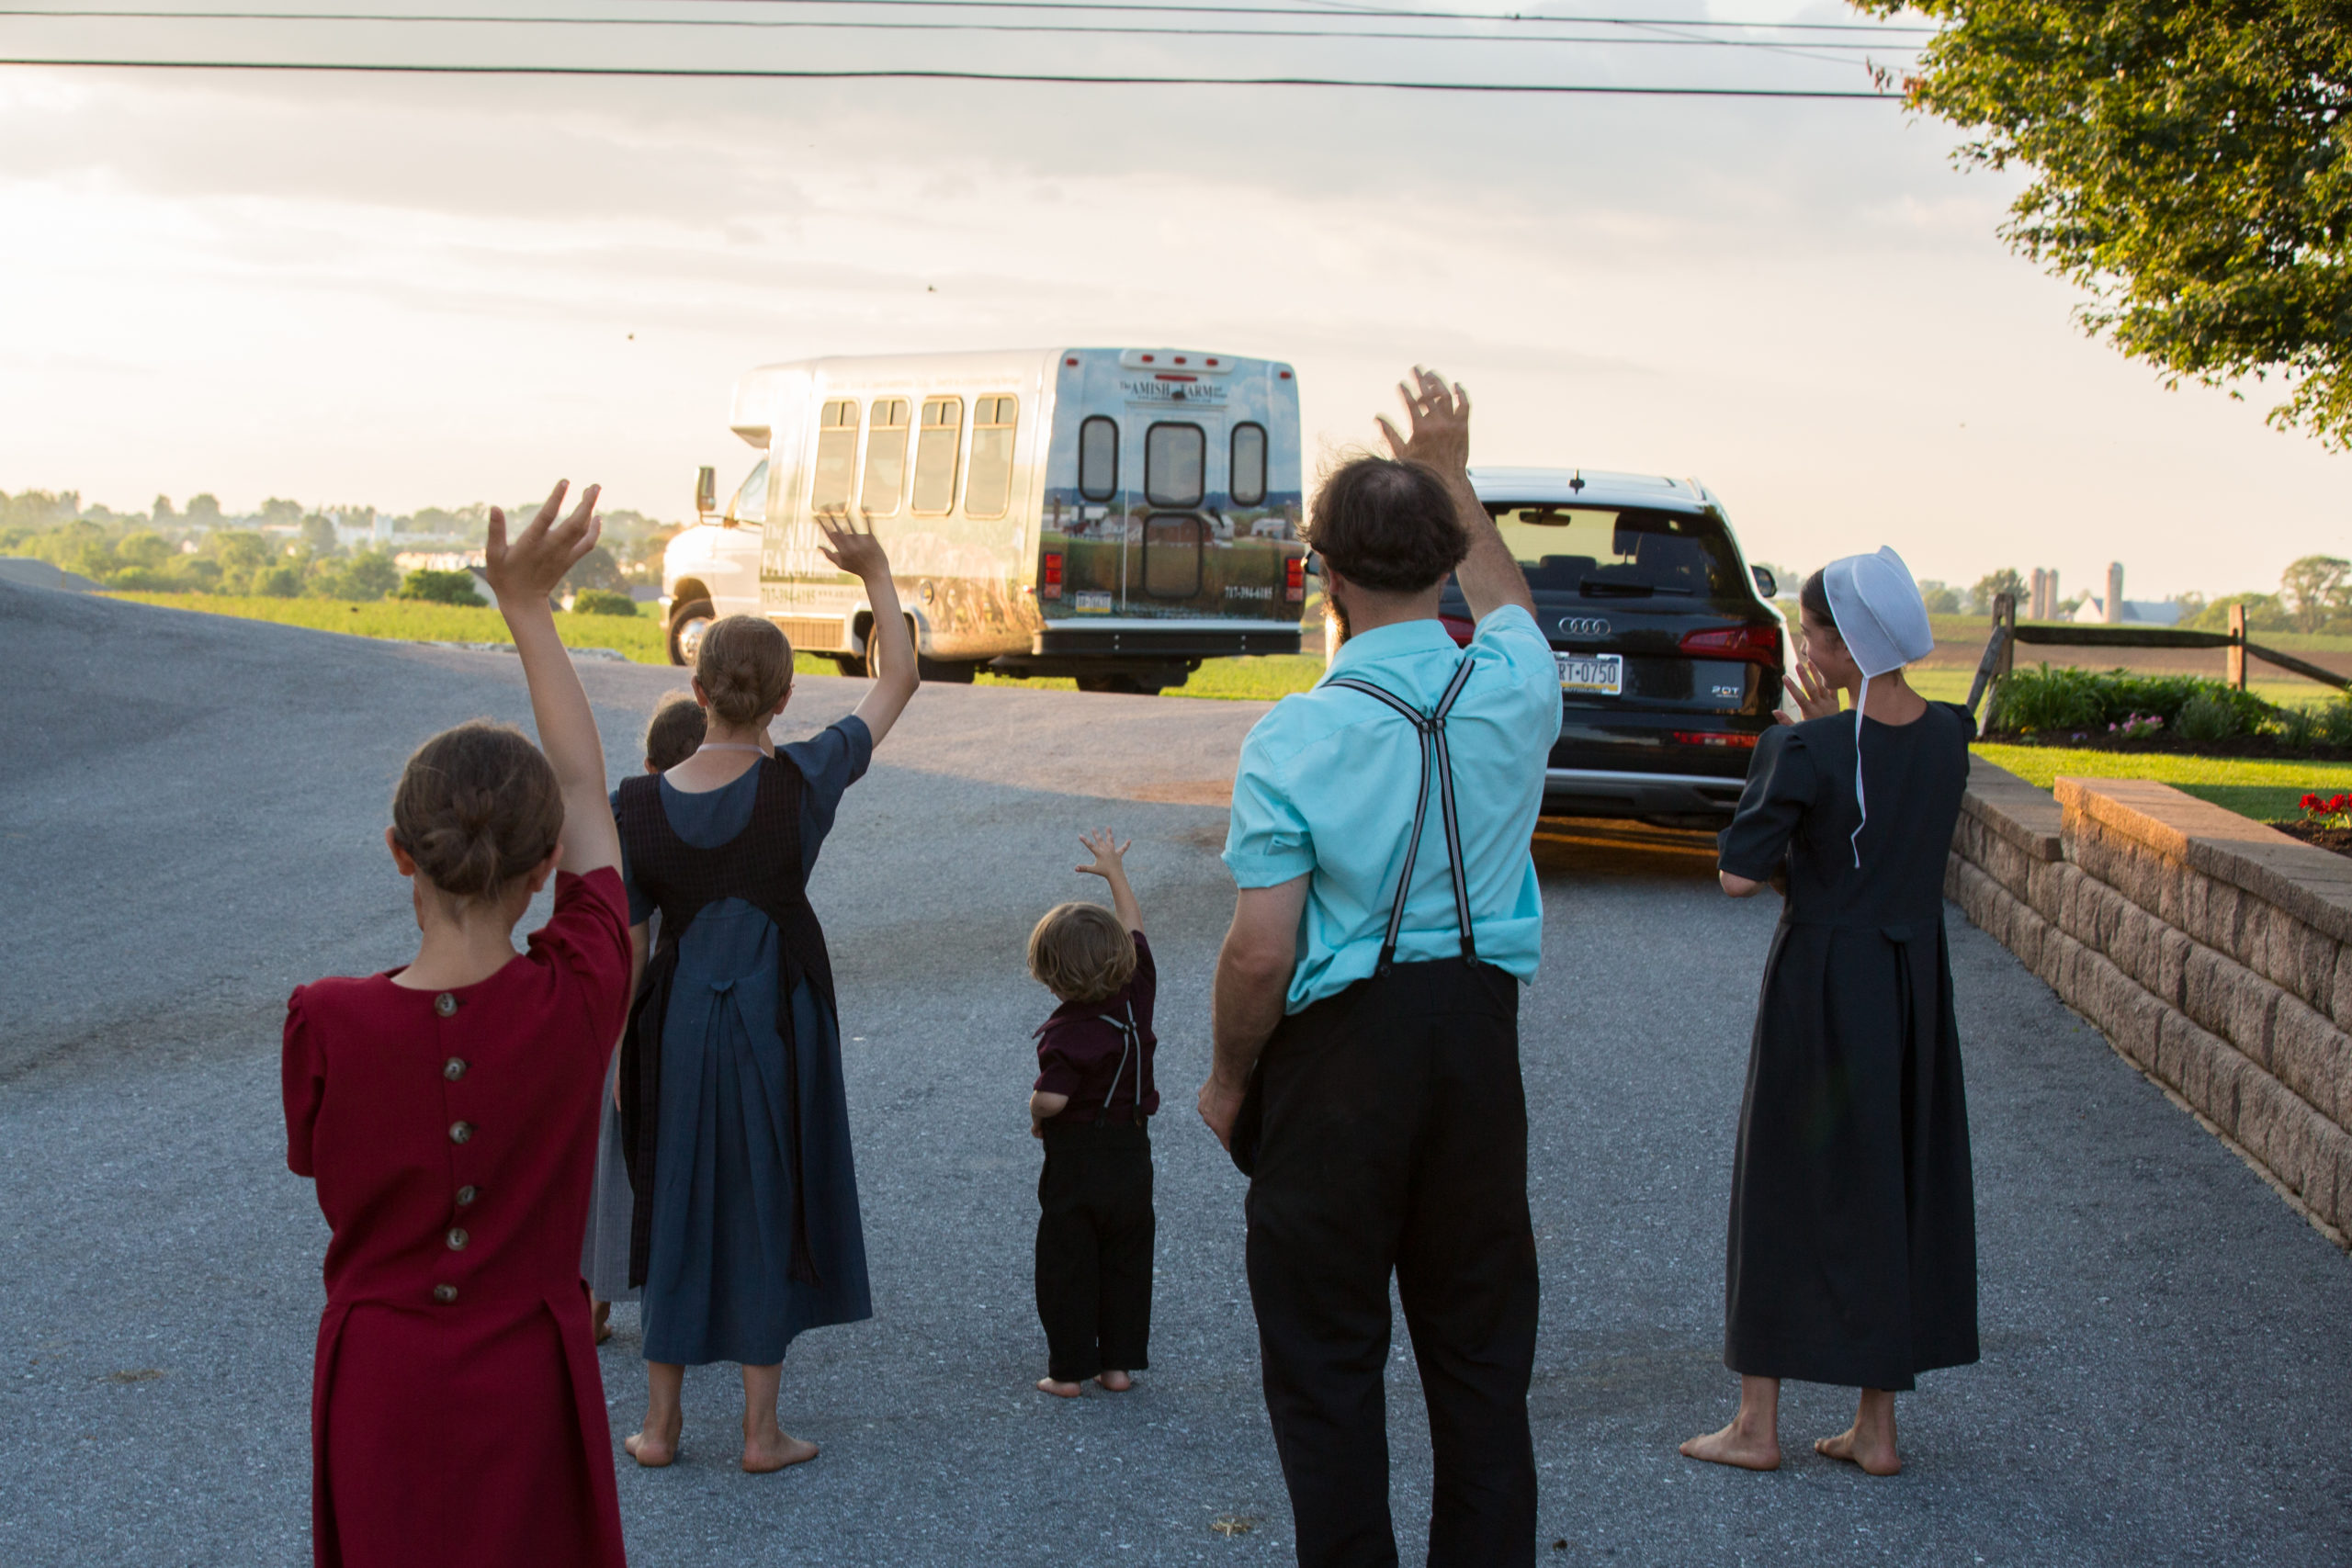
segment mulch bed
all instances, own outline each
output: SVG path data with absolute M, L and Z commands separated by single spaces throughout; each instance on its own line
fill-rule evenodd
M 1999 744 L 2137 754 L 2157 753 L 2241 760 L 2310 761 L 2352 761 L 2352 748 L 2334 746 L 2289 747 L 2271 735 L 2239 736 L 2221 742 L 2191 742 L 2169 735 L 2130 740 L 2100 731 L 2060 731 L 2016 732 L 1984 731 L 1980 739 Z
M 2305 820 L 2271 822 L 2272 827 L 2291 838 L 2352 858 L 2352 829 L 2328 828 L 2319 826 Z

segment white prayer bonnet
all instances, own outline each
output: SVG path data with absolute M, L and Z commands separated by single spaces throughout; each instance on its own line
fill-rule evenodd
M 1925 603 L 1906 565 L 1892 547 L 1883 546 L 1875 554 L 1843 557 L 1824 568 L 1823 581 L 1837 631 L 1865 677 L 1854 708 L 1857 756 L 1855 791 L 1860 820 L 1849 840 L 1856 866 L 1860 868 L 1859 835 L 1867 822 L 1861 761 L 1863 713 L 1871 678 L 1895 671 L 1931 653 L 1935 643 Z
M 1824 583 L 1837 629 L 1866 677 L 1883 674 L 1928 656 L 1934 649 L 1934 635 L 1923 599 L 1905 562 L 1892 547 L 1882 547 L 1875 554 L 1851 556 L 1833 561 L 1824 570 Z

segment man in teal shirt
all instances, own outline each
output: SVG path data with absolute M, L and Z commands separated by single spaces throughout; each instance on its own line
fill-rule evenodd
M 1309 530 L 1345 639 L 1316 689 L 1283 700 L 1250 731 L 1238 770 L 1226 860 L 1240 888 L 1214 993 L 1215 1067 L 1198 1100 L 1201 1114 L 1250 1176 L 1248 1264 L 1269 1412 L 1294 1508 L 1298 1562 L 1312 1568 L 1395 1565 L 1384 1413 L 1393 1271 L 1415 1346 L 1430 1416 L 1436 1481 L 1429 1562 L 1433 1565 L 1532 1564 L 1536 1482 L 1526 1406 L 1537 1322 L 1538 1277 L 1526 1190 L 1526 1111 L 1517 1055 L 1517 994 L 1540 955 L 1542 910 L 1530 845 L 1561 709 L 1556 667 L 1521 571 L 1468 481 L 1468 398 L 1430 371 L 1405 389 L 1412 435 L 1380 422 L 1395 460 L 1366 457 L 1341 468 L 1319 490 Z M 1438 616 L 1447 576 L 1456 578 L 1477 622 L 1467 648 L 1458 648 Z

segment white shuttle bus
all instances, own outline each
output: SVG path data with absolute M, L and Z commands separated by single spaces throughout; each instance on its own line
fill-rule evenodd
M 718 615 L 763 614 L 800 649 L 833 657 L 849 673 L 865 671 L 873 615 L 859 583 L 823 559 L 815 515 L 837 509 L 863 513 L 888 547 L 926 680 L 968 681 L 978 669 L 1016 676 L 1071 676 L 1082 690 L 1150 692 L 1182 683 L 1206 657 L 1298 652 L 1306 568 L 1296 380 L 1287 364 L 1192 350 L 1098 348 L 824 358 L 761 367 L 735 388 L 731 428 L 763 456 L 719 517 L 682 532 L 665 554 L 663 603 L 673 661 L 688 662 L 701 628 Z M 711 510 L 707 468 L 697 511 Z

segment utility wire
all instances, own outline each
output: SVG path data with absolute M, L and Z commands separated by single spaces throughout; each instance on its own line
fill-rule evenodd
M 1507 13 L 1409 10 L 1359 5 L 1325 8 L 1300 6 L 1188 5 L 1158 0 L 689 0 L 695 4 L 758 5 L 781 8 L 816 6 L 829 11 L 887 7 L 969 11 L 1242 16 L 1324 19 L 1408 20 L 1502 23 L 1519 27 L 1583 25 L 1646 29 L 1672 28 L 1753 32 L 1849 33 L 1882 39 L 1905 34 L 1932 37 L 1939 28 L 1901 24 L 1789 23 L 1576 14 L 1554 16 Z M 56 15 L 98 14 L 60 10 Z M 166 16 L 198 14 L 174 11 Z
M 914 22 L 753 18 L 461 15 L 419 13 L 0 8 L 0 17 L 111 20 L 272 21 L 417 25 L 639 28 L 994 33 L 1062 36 L 1300 39 L 1344 41 L 1354 39 L 1506 44 L 1564 44 L 1608 47 L 1683 47 L 1790 52 L 1792 46 L 1755 39 L 1713 39 L 1679 36 L 1530 36 L 1412 31 L 1250 28 L 1108 27 L 1080 23 Z M 1863 51 L 1878 47 L 1862 43 L 1805 40 L 1795 49 Z
M 1012 73 L 916 69 L 846 69 L 842 70 L 561 65 L 74 58 L 0 58 L 0 67 L 187 72 L 542 77 L 609 77 L 658 79 L 857 81 L 865 80 L 957 81 L 1078 85 L 1340 88 L 1514 96 L 1587 96 L 1901 102 L 1901 95 L 1871 91 L 1697 86 L 1412 81 L 1284 76 L 1261 77 Z

